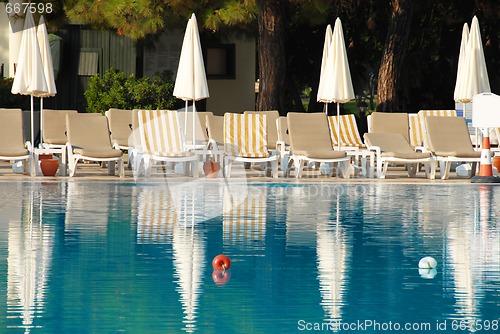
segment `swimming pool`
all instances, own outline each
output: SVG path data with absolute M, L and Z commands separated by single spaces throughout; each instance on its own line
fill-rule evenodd
M 67 182 L 1 182 L 0 208 L 0 332 L 63 333 L 223 333 L 381 332 L 438 333 L 498 332 L 500 318 L 500 222 L 496 204 L 500 202 L 500 187 L 474 185 L 331 184 L 228 184 L 220 181 L 195 183 L 177 187 L 162 184 L 85 181 Z M 210 262 L 220 252 L 232 259 L 232 268 L 226 273 L 214 273 Z M 439 262 L 436 271 L 418 271 L 418 261 L 425 256 L 432 256 Z

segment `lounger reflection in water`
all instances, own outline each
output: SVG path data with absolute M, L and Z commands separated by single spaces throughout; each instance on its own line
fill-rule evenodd
M 254 252 L 265 249 L 265 237 L 266 223 L 267 205 L 266 201 L 268 197 L 267 187 L 260 187 L 249 190 L 247 185 L 232 185 L 232 187 L 225 186 L 223 198 L 223 238 L 224 244 L 230 247 L 234 247 L 238 246 L 242 249 Z

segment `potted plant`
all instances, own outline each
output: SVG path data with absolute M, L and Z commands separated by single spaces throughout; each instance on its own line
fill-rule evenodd
M 38 157 L 40 164 L 40 168 L 44 176 L 54 176 L 57 172 L 59 166 L 58 165 L 58 160 L 52 158 L 54 157 L 50 154 L 40 154 Z
M 205 174 L 207 178 L 216 178 L 218 175 L 220 171 L 221 167 L 220 162 L 215 162 L 211 159 L 208 161 L 204 162 L 203 169 Z

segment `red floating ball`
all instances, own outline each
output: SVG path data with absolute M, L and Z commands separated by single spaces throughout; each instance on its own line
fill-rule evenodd
M 230 260 L 226 255 L 220 254 L 213 259 L 212 265 L 214 269 L 219 270 L 225 270 L 229 269 L 231 265 L 231 261 Z
M 225 284 L 229 282 L 231 277 L 231 271 L 229 270 L 214 270 L 212 274 L 213 282 L 220 286 Z

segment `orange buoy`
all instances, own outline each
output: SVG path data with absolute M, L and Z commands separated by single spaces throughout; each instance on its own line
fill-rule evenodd
M 213 259 L 212 265 L 214 269 L 219 270 L 225 270 L 229 269 L 231 265 L 231 261 L 230 260 L 226 255 L 220 254 Z

